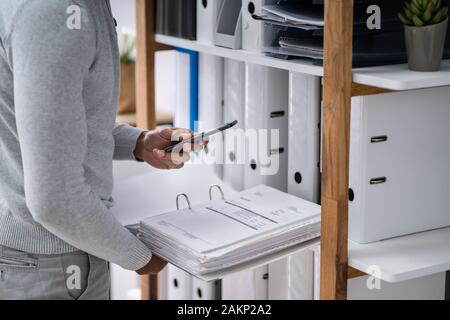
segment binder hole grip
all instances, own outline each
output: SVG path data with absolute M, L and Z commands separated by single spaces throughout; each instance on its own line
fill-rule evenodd
M 173 280 L 173 284 L 175 288 L 178 288 L 178 281 L 175 277 Z
M 197 294 L 198 298 L 202 298 L 202 291 L 199 287 L 197 290 Z
M 256 7 L 255 9 L 255 4 L 253 2 L 249 2 L 248 6 L 248 10 L 251 15 L 252 15 L 255 13 Z
M 203 8 L 205 8 L 206 9 L 208 5 L 208 0 L 202 0 L 202 4 Z
M 352 202 L 354 201 L 355 197 L 355 195 L 353 189 L 350 188 L 349 191 L 349 201 Z
M 385 134 L 384 136 L 380 136 L 372 137 L 371 139 L 371 143 L 380 143 L 385 142 L 389 139 L 388 138 Z
M 386 183 L 387 179 L 386 177 L 381 177 L 377 178 L 374 178 L 370 180 L 370 185 L 376 185 Z
M 250 166 L 252 170 L 256 170 L 257 168 L 257 164 L 255 160 L 251 160 Z
M 221 199 L 224 200 L 225 200 L 225 198 L 224 193 L 222 189 L 219 185 L 215 184 L 213 185 L 211 185 L 209 189 L 209 197 L 211 201 L 213 200 L 212 193 L 213 189 L 218 189 L 221 195 Z
M 303 179 L 301 174 L 300 172 L 296 172 L 294 176 L 294 179 L 297 184 L 301 184 L 302 183 L 302 179 Z
M 180 209 L 179 201 L 181 197 L 184 197 L 186 199 L 189 209 L 189 210 L 193 210 L 192 209 L 191 203 L 188 196 L 184 193 L 181 193 L 177 195 L 176 202 L 177 210 L 181 210 Z
M 283 111 L 274 111 L 276 112 L 272 112 L 270 116 L 272 118 L 276 118 L 285 116 L 285 112 Z

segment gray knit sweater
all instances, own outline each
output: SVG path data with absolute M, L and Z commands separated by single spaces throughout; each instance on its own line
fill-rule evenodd
M 113 185 L 112 170 L 112 159 L 134 159 L 133 153 L 137 139 L 142 131 L 128 126 L 115 124 L 115 117 L 119 86 L 119 64 L 116 32 L 109 2 L 104 0 L 0 0 L 0 245 L 35 254 L 54 254 L 67 253 L 79 249 L 128 269 L 137 271 L 151 259 L 151 252 L 112 216 L 108 209 L 112 204 L 111 194 Z

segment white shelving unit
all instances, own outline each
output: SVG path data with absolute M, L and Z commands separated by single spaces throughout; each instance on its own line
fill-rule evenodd
M 353 69 L 353 81 L 357 83 L 396 91 L 401 90 L 408 90 L 434 87 L 450 85 L 450 60 L 444 60 L 441 71 L 437 72 L 416 72 L 408 70 L 406 64 Z M 286 60 L 269 57 L 261 53 L 250 52 L 243 50 L 234 50 L 215 46 L 199 42 L 161 35 L 156 35 L 156 42 L 164 44 L 231 59 L 297 72 L 318 76 L 323 76 L 323 67 L 313 65 L 311 60 L 305 59 Z
M 349 265 L 354 268 L 359 270 L 365 272 L 378 268 L 379 274 L 374 274 L 374 276 L 388 282 L 399 282 L 422 277 L 450 270 L 450 228 L 444 228 L 400 237 L 369 244 L 359 244 L 349 240 Z
M 349 240 L 349 266 L 366 273 L 374 266 L 379 267 L 380 275 L 374 275 L 387 282 L 399 282 L 413 279 L 450 270 L 450 227 L 396 238 L 370 244 L 359 244 Z M 438 72 L 414 72 L 407 69 L 407 64 L 353 69 L 353 77 L 354 83 L 396 91 L 410 90 L 444 86 L 450 86 L 450 59 L 442 62 L 442 69 Z M 311 60 L 305 59 L 285 60 L 269 57 L 263 54 L 241 50 L 233 50 L 199 42 L 161 35 L 156 35 L 155 41 L 159 43 L 235 60 L 317 76 L 323 76 L 323 67 L 313 65 Z M 226 270 L 221 274 L 210 274 L 207 279 L 220 278 L 230 270 Z M 268 258 L 272 259 L 288 255 L 289 250 Z M 251 266 L 267 263 L 266 259 L 259 261 L 253 261 Z M 316 242 L 305 243 L 306 248 Z M 239 267 L 249 267 L 244 265 Z

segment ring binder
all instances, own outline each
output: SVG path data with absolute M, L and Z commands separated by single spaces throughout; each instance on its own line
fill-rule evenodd
M 181 194 L 178 194 L 176 198 L 176 202 L 177 210 L 180 210 L 179 201 L 180 197 L 184 197 L 186 200 L 188 204 L 189 210 L 192 210 L 192 208 L 190 200 L 187 194 L 183 193 L 179 193 Z
M 221 195 L 221 199 L 224 200 L 225 200 L 225 196 L 223 191 L 221 187 L 219 185 L 215 184 L 213 185 L 211 185 L 209 189 L 209 197 L 212 202 L 213 198 L 212 195 L 212 190 L 215 188 L 217 188 L 219 191 Z

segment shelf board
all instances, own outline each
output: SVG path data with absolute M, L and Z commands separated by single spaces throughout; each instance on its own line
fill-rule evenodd
M 385 281 L 394 283 L 413 279 L 450 270 L 450 228 L 445 228 L 414 234 L 391 239 L 369 244 L 359 244 L 349 240 L 349 266 L 364 272 L 369 273 L 371 267 L 377 266 L 381 274 L 375 276 Z
M 396 91 L 417 89 L 442 86 L 450 86 L 450 60 L 443 60 L 441 71 L 437 72 L 416 72 L 408 70 L 406 64 L 353 69 L 353 81 L 357 83 Z M 250 63 L 253 63 L 276 68 L 318 76 L 323 76 L 323 67 L 313 65 L 311 60 L 305 59 L 286 60 L 269 57 L 261 53 L 251 52 L 243 50 L 235 50 L 219 47 L 204 43 L 159 34 L 154 37 L 156 42 L 175 47 L 183 48 L 199 52 Z
M 383 66 L 375 67 L 354 69 L 353 81 L 357 83 L 393 90 L 409 90 L 433 87 L 446 86 L 450 86 L 450 60 L 443 60 L 440 72 L 417 72 L 408 70 L 407 64 Z
M 159 43 L 165 44 L 170 46 L 177 47 L 230 59 L 257 64 L 275 68 L 319 76 L 323 76 L 323 67 L 313 65 L 311 60 L 307 59 L 286 60 L 269 57 L 263 54 L 255 52 L 251 52 L 243 50 L 236 50 L 215 46 L 209 44 L 163 35 L 155 35 L 155 41 Z

